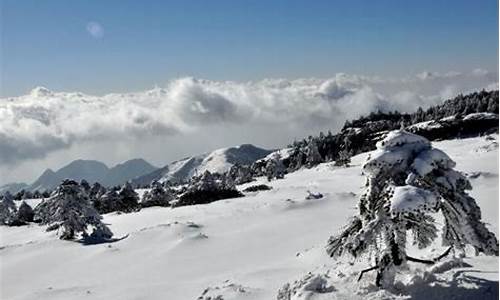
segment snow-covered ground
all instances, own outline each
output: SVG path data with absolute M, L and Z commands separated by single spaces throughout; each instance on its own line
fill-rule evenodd
M 1 299 L 196 299 L 203 294 L 207 297 L 221 295 L 226 299 L 275 299 L 279 288 L 284 284 L 301 278 L 310 271 L 333 270 L 333 276 L 351 278 L 368 263 L 361 261 L 349 268 L 347 263 L 330 259 L 324 249 L 328 237 L 337 231 L 356 210 L 357 201 L 365 182 L 360 170 L 367 154 L 354 156 L 351 168 L 338 168 L 329 163 L 289 174 L 282 180 L 268 182 L 262 178 L 257 182 L 240 186 L 241 189 L 253 184 L 264 183 L 272 186 L 273 190 L 249 193 L 246 197 L 219 201 L 206 205 L 183 207 L 173 209 L 153 207 L 129 214 L 108 214 L 103 217 L 117 237 L 128 235 L 125 239 L 111 244 L 87 245 L 57 239 L 54 233 L 45 232 L 43 226 L 0 227 L 0 253 Z M 436 142 L 434 146 L 445 151 L 457 164 L 456 169 L 469 173 L 474 189 L 470 192 L 482 208 L 483 219 L 498 236 L 498 136 L 494 135 L 495 141 L 483 137 L 470 139 Z M 432 284 L 410 278 L 411 283 L 402 287 L 399 293 L 420 298 L 433 299 L 452 298 L 456 299 L 497 298 L 498 288 L 498 258 L 481 256 L 464 259 L 469 266 L 451 270 L 444 267 L 436 275 Z M 361 283 L 346 282 L 345 286 L 333 287 L 339 292 L 312 295 L 310 299 L 327 299 L 380 298 L 389 297 L 386 292 L 365 288 L 373 280 L 368 273 Z M 321 193 L 325 196 L 320 199 L 305 200 L 308 191 Z M 442 248 L 437 244 L 432 250 L 419 255 L 435 256 Z M 424 272 L 424 265 L 415 265 L 415 272 Z

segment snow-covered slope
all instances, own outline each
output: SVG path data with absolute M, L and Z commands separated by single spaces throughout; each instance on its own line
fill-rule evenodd
M 27 187 L 27 189 L 33 191 L 37 190 L 41 191 L 54 189 L 63 179 L 70 178 L 79 181 L 84 179 L 91 183 L 98 182 L 106 186 L 112 186 L 124 184 L 127 181 L 151 172 L 158 169 L 142 159 L 133 159 L 109 168 L 103 163 L 93 160 L 76 160 L 54 172 L 48 168 L 37 180 Z
M 222 173 L 230 169 L 235 164 L 249 164 L 268 155 L 271 151 L 254 146 L 250 144 L 244 144 L 239 146 L 219 149 L 212 152 L 186 158 L 173 162 L 166 166 L 149 174 L 144 175 L 132 181 L 134 184 L 139 185 L 149 184 L 152 180 L 165 181 L 183 181 L 188 179 L 197 174 L 201 174 L 206 171 Z
M 239 186 L 240 190 L 252 184 L 265 183 L 273 187 L 271 191 L 253 192 L 242 198 L 223 200 L 209 204 L 175 208 L 152 207 L 136 213 L 104 215 L 104 220 L 118 237 L 128 234 L 128 238 L 111 244 L 88 245 L 58 240 L 56 236 L 35 225 L 26 227 L 0 227 L 0 252 L 1 298 L 14 300 L 27 299 L 196 299 L 203 294 L 207 299 L 222 295 L 224 299 L 275 299 L 279 288 L 285 283 L 300 279 L 310 271 L 332 269 L 330 276 L 345 278 L 345 285 L 326 288 L 325 293 L 311 295 L 311 299 L 382 299 L 411 296 L 415 299 L 498 299 L 498 258 L 482 256 L 466 258 L 464 267 L 452 270 L 442 267 L 433 271 L 434 283 L 413 278 L 394 293 L 376 290 L 372 285 L 374 274 L 367 274 L 359 284 L 350 278 L 356 278 L 359 270 L 367 267 L 367 262 L 360 261 L 351 266 L 347 262 L 333 260 L 326 255 L 325 246 L 328 237 L 343 226 L 347 218 L 355 213 L 357 201 L 365 182 L 360 167 L 367 157 L 366 153 L 353 157 L 351 168 L 337 168 L 331 163 L 322 164 L 312 169 L 305 169 L 286 175 L 285 179 L 269 182 L 262 177 L 256 182 Z M 496 141 L 480 138 L 435 142 L 434 146 L 445 151 L 457 164 L 456 169 L 468 173 L 474 188 L 471 193 L 481 207 L 483 219 L 498 236 L 498 151 Z M 444 248 L 437 244 L 428 252 L 420 253 L 419 257 L 434 256 Z M 322 199 L 305 200 L 308 191 L 323 193 Z M 422 265 L 414 264 L 411 270 L 416 274 L 431 270 Z

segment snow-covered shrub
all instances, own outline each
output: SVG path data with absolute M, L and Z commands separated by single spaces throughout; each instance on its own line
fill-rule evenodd
M 317 274 L 309 273 L 299 280 L 297 280 L 291 284 L 288 283 L 278 290 L 277 300 L 285 300 L 306 299 L 310 299 L 316 294 L 327 294 L 336 291 L 335 287 L 329 284 L 329 278 L 327 274 Z
M 327 246 L 327 252 L 332 256 L 339 256 L 348 253 L 356 257 L 367 254 L 376 260 L 376 264 L 371 269 L 378 269 L 377 284 L 388 285 L 392 284 L 395 269 L 410 261 L 423 262 L 406 254 L 407 233 L 411 230 L 414 244 L 421 248 L 429 246 L 437 236 L 437 229 L 434 219 L 430 213 L 441 212 L 444 218 L 443 243 L 450 246 L 452 250 L 463 252 L 466 245 L 471 245 L 478 251 L 490 255 L 498 255 L 498 241 L 494 234 L 488 230 L 482 221 L 480 209 L 473 198 L 465 192 L 472 188 L 466 177 L 459 172 L 454 170 L 455 164 L 445 153 L 432 147 L 428 140 L 420 136 L 403 131 L 397 130 L 389 133 L 386 138 L 377 143 L 377 150 L 371 154 L 362 170 L 367 176 L 367 187 L 359 202 L 359 215 L 353 218 L 339 235 L 331 237 Z
M 284 178 L 285 171 L 286 169 L 281 159 L 281 155 L 277 152 L 275 152 L 267 162 L 265 168 L 265 173 L 268 180 L 269 182 L 273 179 L 280 179 Z
M 232 180 L 226 178 L 226 176 L 221 176 L 217 174 L 213 174 L 206 170 L 201 176 L 193 177 L 186 190 L 179 198 L 178 202 L 175 202 L 174 206 L 179 206 L 200 204 L 204 204 L 223 199 L 239 197 L 244 195 L 236 189 Z
M 174 195 L 172 193 L 169 188 L 164 188 L 160 182 L 154 182 L 150 191 L 146 191 L 143 196 L 142 200 L 140 203 L 141 207 L 162 206 L 170 206 L 170 201 L 174 199 Z
M 253 185 L 248 187 L 243 190 L 245 192 L 250 192 L 263 191 L 270 190 L 273 188 L 269 186 L 264 184 L 260 184 L 258 185 Z
M 35 209 L 35 213 L 34 220 L 44 225 L 48 225 L 47 231 L 56 230 L 61 239 L 69 240 L 77 238 L 80 234 L 83 239 L 91 238 L 92 239 L 109 239 L 113 235 L 109 228 L 101 221 L 102 218 L 90 202 L 87 194 L 81 186 L 76 182 L 72 180 L 64 180 L 57 188 L 51 197 L 42 201 Z M 89 227 L 91 231 L 89 235 Z
M 12 195 L 8 192 L 6 192 L 2 197 L 0 200 L 0 224 L 7 225 L 11 225 L 14 220 L 15 220 L 16 216 L 16 211 L 17 211 L 15 203 L 14 203 Z
M 199 297 L 195 298 L 198 300 L 231 300 L 247 298 L 252 297 L 252 293 L 254 292 L 254 289 L 249 287 L 243 286 L 243 285 L 226 280 L 222 285 L 211 287 L 206 288 Z

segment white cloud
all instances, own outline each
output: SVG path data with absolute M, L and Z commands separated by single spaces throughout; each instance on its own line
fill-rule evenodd
M 44 88 L 36 88 L 28 95 L 0 100 L 0 165 L 15 165 L 30 159 L 40 159 L 56 151 L 91 142 L 92 144 L 107 143 L 102 152 L 117 151 L 109 148 L 109 143 L 115 141 L 120 144 L 131 144 L 145 139 L 162 141 L 169 137 L 190 136 L 200 136 L 200 142 L 208 140 L 215 134 L 228 145 L 249 140 L 269 144 L 275 141 L 274 147 L 305 135 L 327 129 L 337 130 L 345 121 L 375 110 L 396 110 L 410 112 L 421 106 L 433 105 L 457 94 L 488 87 L 497 87 L 497 74 L 492 81 L 491 72 L 480 74 L 474 71 L 467 74 L 449 73 L 439 76 L 434 73 L 397 79 L 339 74 L 327 79 L 270 79 L 254 82 L 213 81 L 190 78 L 183 78 L 171 81 L 164 87 L 137 93 L 113 94 L 94 96 L 78 93 L 53 92 Z M 166 142 L 159 147 L 173 147 Z M 165 162 L 180 157 L 164 158 Z M 143 156 L 139 151 L 133 156 Z M 202 147 L 193 143 L 197 150 Z M 159 155 L 165 152 L 158 150 Z M 143 149 L 150 146 L 144 144 Z
M 103 37 L 104 35 L 104 29 L 100 23 L 93 21 L 88 23 L 87 22 L 86 28 L 87 32 L 94 38 L 99 39 Z

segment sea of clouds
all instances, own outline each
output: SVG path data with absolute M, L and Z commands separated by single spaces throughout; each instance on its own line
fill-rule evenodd
M 182 78 L 170 81 L 164 87 L 133 93 L 116 93 L 99 96 L 88 95 L 80 92 L 55 92 L 39 86 L 26 95 L 0 99 L 0 166 L 12 166 L 31 159 L 41 159 L 52 152 L 88 142 L 132 141 L 136 139 L 190 135 L 209 135 L 208 130 L 230 131 L 230 127 L 237 127 L 242 135 L 256 136 L 276 134 L 284 135 L 284 140 L 321 129 L 329 128 L 335 131 L 347 120 L 377 110 L 396 110 L 407 112 L 439 103 L 458 94 L 483 89 L 498 89 L 498 73 L 479 69 L 466 73 L 455 72 L 439 73 L 426 72 L 402 78 L 387 78 L 341 74 L 325 79 L 312 78 L 291 80 L 279 79 L 269 79 L 253 82 L 214 81 L 191 78 Z M 228 135 L 228 145 L 234 132 Z M 275 128 L 267 132 L 264 128 Z

